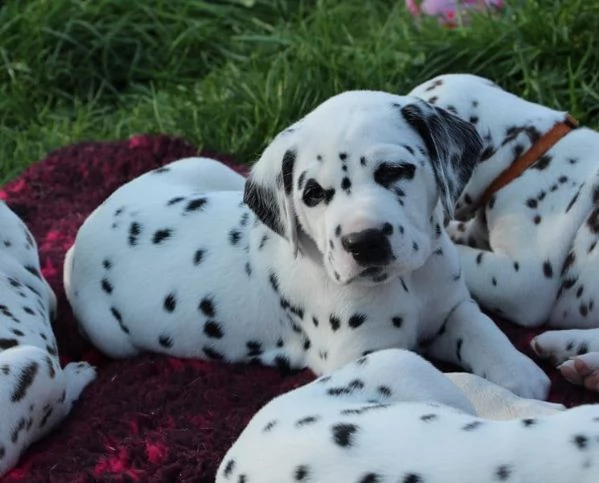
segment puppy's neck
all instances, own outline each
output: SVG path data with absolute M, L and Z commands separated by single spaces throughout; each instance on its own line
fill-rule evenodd
M 480 100 L 477 112 L 478 116 L 469 118 L 470 122 L 475 120 L 474 124 L 484 143 L 484 147 L 481 159 L 461 194 L 456 204 L 456 218 L 465 219 L 472 215 L 480 198 L 497 177 L 514 163 L 524 154 L 543 136 L 553 128 L 556 124 L 564 121 L 566 113 L 550 109 L 527 101 L 497 88 L 494 98 L 488 97 Z

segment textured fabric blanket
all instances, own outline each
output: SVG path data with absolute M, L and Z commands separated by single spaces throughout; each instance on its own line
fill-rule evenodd
M 1 189 L 0 195 L 29 226 L 39 244 L 43 273 L 56 292 L 59 304 L 55 330 L 63 363 L 85 359 L 98 367 L 99 377 L 87 389 L 69 417 L 54 433 L 28 450 L 17 466 L 2 480 L 8 482 L 90 482 L 94 481 L 127 482 L 211 482 L 221 458 L 256 411 L 274 397 L 314 378 L 308 370 L 285 376 L 270 368 L 174 359 L 161 356 L 148 355 L 125 361 L 114 361 L 104 358 L 79 336 L 62 287 L 62 266 L 64 254 L 74 239 L 77 229 L 91 211 L 119 186 L 144 172 L 180 158 L 200 154 L 196 148 L 180 140 L 162 136 L 138 136 L 126 141 L 109 143 L 83 143 L 56 151 Z M 599 401 L 599 396 L 568 384 L 551 366 L 543 365 L 553 382 L 550 400 L 570 406 Z M 501 327 L 518 347 L 529 355 L 528 342 L 537 333 L 498 321 Z M 228 157 L 202 152 L 228 164 L 243 173 L 246 167 L 233 165 Z M 443 369 L 455 369 L 439 365 Z

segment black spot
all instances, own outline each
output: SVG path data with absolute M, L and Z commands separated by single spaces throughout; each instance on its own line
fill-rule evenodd
M 102 290 L 108 294 L 111 294 L 113 290 L 113 287 L 111 283 L 106 279 L 102 279 L 101 284 Z
M 533 219 L 534 224 L 538 225 L 542 221 L 542 217 L 539 215 L 535 215 L 535 217 Z
M 207 321 L 204 325 L 204 333 L 210 338 L 219 339 L 223 337 L 223 332 L 220 324 L 214 321 Z
M 204 209 L 203 208 L 206 204 L 208 200 L 204 197 L 199 197 L 201 198 L 196 198 L 188 202 L 185 208 L 185 212 L 191 212 L 196 211 Z
M 419 249 L 419 245 L 415 242 L 414 241 L 412 246 L 414 251 L 418 251 Z
M 423 478 L 419 475 L 414 473 L 408 473 L 403 479 L 401 483 L 422 483 L 424 482 Z
M 281 373 L 286 374 L 290 373 L 291 371 L 291 367 L 289 359 L 285 356 L 279 355 L 280 356 L 276 356 L 274 360 L 275 366 Z
M 173 343 L 173 341 L 171 337 L 165 335 L 161 335 L 158 341 L 161 347 L 168 348 L 172 347 Z
M 339 225 L 337 225 L 335 229 L 335 236 L 338 237 L 340 236 L 341 232 L 341 226 Z
M 581 304 L 579 308 L 579 314 L 580 312 L 581 316 L 586 317 L 588 314 L 588 309 L 586 305 L 585 304 Z
M 223 476 L 224 474 L 225 478 L 228 478 L 234 470 L 235 466 L 235 460 L 232 459 L 227 462 L 223 471 Z
M 303 427 L 317 422 L 319 418 L 316 416 L 308 416 L 298 420 L 295 424 L 298 427 Z
M 251 266 L 249 262 L 246 262 L 245 267 L 245 271 L 248 276 L 251 276 L 252 272 Z
M 33 309 L 29 307 L 25 306 L 24 305 L 23 310 L 24 312 L 30 315 L 35 315 L 35 313 Z
M 358 483 L 377 483 L 381 481 L 380 476 L 375 473 L 367 473 L 358 480 Z
M 526 202 L 526 204 L 529 208 L 533 209 L 537 208 L 538 204 L 538 202 L 537 200 L 533 198 L 529 198 Z
M 109 269 L 112 267 L 112 263 L 107 259 L 104 259 L 102 263 L 103 267 L 108 270 Z
M 403 324 L 403 318 L 399 316 L 396 316 L 392 318 L 392 322 L 393 326 L 397 328 L 401 328 Z
M 552 157 L 546 154 L 539 158 L 537 162 L 532 165 L 531 169 L 543 170 L 547 168 L 550 163 L 552 159 Z
M 361 157 L 360 158 L 360 163 L 362 166 L 366 166 L 366 162 L 367 162 L 365 157 L 363 156 Z
M 34 361 L 24 366 L 20 373 L 16 386 L 11 396 L 11 402 L 15 403 L 22 400 L 26 395 L 28 389 L 32 385 L 39 368 L 39 364 Z
M 205 345 L 202 349 L 204 354 L 210 359 L 217 360 L 224 360 L 224 355 L 220 353 L 212 348 Z
M 543 264 L 543 272 L 546 278 L 552 278 L 553 276 L 553 269 L 551 264 L 550 261 L 546 260 Z
M 339 156 L 340 160 L 345 161 L 347 158 L 347 153 L 343 152 L 339 153 Z
M 279 285 L 278 276 L 273 272 L 271 272 L 269 276 L 269 281 L 271 286 L 274 291 L 278 293 L 279 291 Z
M 278 423 L 278 421 L 276 420 L 271 420 L 264 426 L 263 431 L 264 432 L 270 432 Z
M 472 431 L 478 428 L 484 424 L 480 421 L 474 421 L 472 422 L 467 424 L 461 428 L 464 431 Z
M 18 337 L 24 336 L 25 335 L 21 330 L 15 329 L 11 329 L 11 332 Z
M 179 203 L 185 199 L 186 198 L 182 197 L 178 196 L 180 197 L 175 197 L 171 199 L 167 202 L 167 206 L 171 206 L 175 204 Z
M 434 421 L 438 419 L 438 415 L 434 414 L 426 414 L 422 416 L 421 415 L 420 419 L 425 422 L 430 422 Z
M 392 390 L 387 386 L 379 386 L 377 389 L 377 391 L 381 396 L 386 397 L 390 397 L 392 394 Z
M 580 194 L 580 189 L 573 197 L 570 201 L 566 209 L 565 213 L 568 213 L 573 206 L 576 202 Z
M 500 481 L 506 481 L 510 476 L 512 472 L 511 468 L 507 465 L 501 465 L 496 469 L 495 474 L 496 479 Z
M 366 315 L 362 314 L 354 314 L 349 318 L 348 325 L 352 328 L 356 328 L 360 326 L 364 323 L 366 319 Z
M 341 189 L 345 190 L 343 191 L 348 191 L 351 187 L 352 184 L 350 179 L 348 177 L 344 177 L 342 180 L 341 185 Z
M 202 261 L 204 257 L 205 251 L 202 249 L 198 249 L 194 254 L 193 261 L 194 265 L 199 265 Z
M 117 321 L 122 331 L 126 333 L 127 334 L 129 334 L 129 329 L 124 325 L 123 321 L 122 316 L 119 310 L 112 306 L 110 310 L 113 316 Z
M 264 233 L 259 243 L 258 250 L 262 250 L 269 239 L 269 237 L 267 233 Z
M 308 467 L 305 465 L 300 465 L 295 468 L 294 473 L 294 477 L 295 481 L 305 481 L 308 477 L 309 479 L 309 472 L 310 474 Z
M 487 145 L 482 152 L 480 157 L 481 161 L 483 161 L 487 160 L 492 157 L 495 153 L 495 147 L 491 145 Z
M 339 317 L 335 316 L 336 315 L 331 314 L 329 318 L 329 320 L 331 327 L 333 331 L 337 331 L 340 327 L 341 323 Z
M 476 116 L 470 116 L 469 121 L 470 123 L 475 124 L 479 121 L 479 118 Z
M 317 327 L 319 326 L 319 322 L 317 318 L 314 316 L 313 315 L 312 319 L 314 326 Z
M 129 245 L 134 246 L 138 243 L 138 238 L 142 230 L 142 229 L 141 225 L 137 222 L 133 222 L 130 224 L 129 231 L 129 235 L 128 239 Z
M 576 259 L 574 252 L 570 251 L 572 252 L 569 252 L 566 258 L 562 267 L 561 275 L 563 276 L 573 264 L 575 261 L 575 257 Z
M 497 285 L 497 281 L 495 277 L 492 277 L 492 285 L 495 286 Z
M 172 229 L 162 229 L 157 231 L 156 231 L 153 236 L 152 242 L 155 244 L 159 244 L 171 237 L 172 233 Z
M 587 344 L 583 342 L 583 343 L 580 344 L 577 351 L 577 355 L 581 355 L 585 354 L 589 352 L 589 348 Z
M 229 241 L 231 245 L 236 245 L 239 241 L 241 238 L 241 233 L 240 231 L 236 229 L 232 229 L 229 233 Z
M 580 450 L 584 450 L 588 448 L 588 444 L 589 440 L 587 436 L 581 435 L 575 435 L 572 440 L 573 444 Z
M 38 269 L 32 266 L 29 265 L 24 267 L 25 269 L 36 277 L 40 279 L 42 278 L 40 273 Z
M 165 298 L 163 302 L 163 307 L 166 312 L 172 313 L 176 309 L 176 305 L 177 303 L 175 295 L 173 293 L 169 293 Z
M 537 420 L 533 418 L 526 418 L 521 421 L 524 427 L 528 427 L 526 428 L 533 426 L 537 424 Z
M 199 309 L 208 317 L 214 317 L 216 312 L 215 311 L 214 303 L 212 299 L 208 297 L 204 297 L 201 301 L 199 305 Z
M 344 423 L 340 423 L 332 426 L 333 439 L 335 443 L 340 446 L 345 448 L 353 446 L 354 442 L 355 435 L 358 431 L 358 427 L 353 424 Z
M 248 350 L 248 356 L 253 357 L 261 355 L 263 352 L 262 348 L 262 344 L 257 341 L 251 340 L 245 343 Z
M 481 264 L 484 254 L 484 252 L 479 252 L 476 258 L 476 264 Z

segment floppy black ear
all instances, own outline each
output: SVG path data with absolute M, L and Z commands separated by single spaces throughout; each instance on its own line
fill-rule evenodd
M 280 133 L 265 150 L 259 160 L 255 163 L 245 184 L 244 201 L 256 215 L 260 221 L 276 233 L 288 240 L 292 245 L 294 252 L 297 253 L 297 229 L 295 212 L 292 199 L 292 192 L 296 153 L 292 145 L 293 131 Z
M 472 125 L 447 111 L 415 98 L 414 103 L 404 106 L 401 111 L 407 123 L 413 127 L 424 141 L 429 154 L 443 205 L 447 214 L 452 218 L 456 200 L 471 176 L 472 172 L 479 160 L 483 145 L 482 140 Z

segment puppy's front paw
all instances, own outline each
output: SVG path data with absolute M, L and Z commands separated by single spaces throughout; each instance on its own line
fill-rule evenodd
M 67 401 L 71 404 L 77 400 L 84 388 L 96 378 L 96 369 L 87 362 L 74 362 L 66 365 L 63 370 L 66 381 Z
M 523 354 L 518 352 L 513 361 L 497 364 L 485 373 L 488 379 L 508 389 L 517 395 L 524 398 L 544 400 L 547 398 L 550 388 L 550 379 L 539 366 L 538 366 L 529 358 Z
M 544 332 L 533 339 L 531 343 L 531 347 L 539 357 L 551 360 L 553 364 L 558 365 L 576 356 L 579 356 L 588 352 L 599 352 L 599 329 L 573 329 L 571 330 L 557 330 Z

